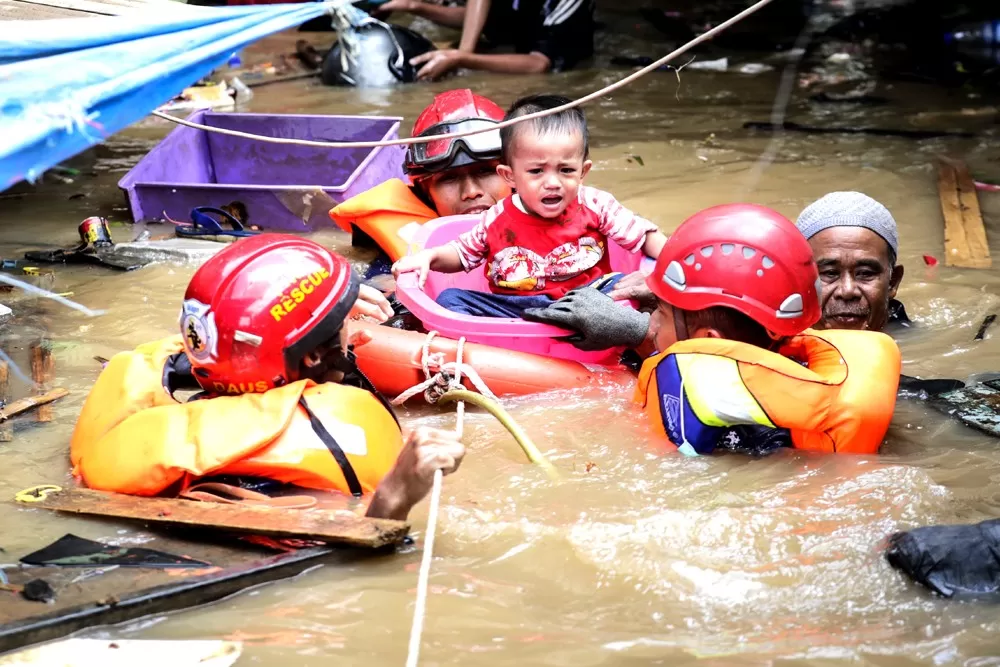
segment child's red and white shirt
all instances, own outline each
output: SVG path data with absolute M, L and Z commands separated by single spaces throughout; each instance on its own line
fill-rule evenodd
M 556 300 L 571 290 L 588 284 L 612 272 L 608 254 L 608 239 L 613 240 L 630 253 L 642 250 L 647 234 L 658 229 L 653 223 L 635 214 L 623 206 L 609 193 L 581 185 L 577 197 L 560 217 L 553 219 L 540 218 L 524 211 L 516 194 L 506 198 L 482 214 L 482 219 L 475 227 L 451 242 L 467 272 L 486 262 L 485 270 L 492 293 L 519 295 L 548 295 Z

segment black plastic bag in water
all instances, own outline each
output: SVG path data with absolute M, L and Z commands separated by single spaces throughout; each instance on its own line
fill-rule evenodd
M 46 566 L 83 567 L 117 565 L 125 567 L 160 568 L 167 567 L 208 567 L 210 563 L 141 547 L 134 548 L 113 546 L 67 534 L 52 544 L 20 559 L 25 564 Z
M 916 582 L 945 597 L 980 596 L 997 595 L 1000 591 L 1000 518 L 972 525 L 927 526 L 891 535 L 886 555 L 888 562 Z

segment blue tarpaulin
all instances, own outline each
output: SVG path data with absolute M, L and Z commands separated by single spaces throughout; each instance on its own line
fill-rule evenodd
M 296 26 L 329 12 L 332 6 L 343 2 L 307 3 L 190 9 L 174 17 L 167 15 L 21 21 L 0 21 L 0 192 L 22 180 L 34 181 L 46 170 L 96 144 L 137 121 L 228 61 L 230 55 L 263 36 Z

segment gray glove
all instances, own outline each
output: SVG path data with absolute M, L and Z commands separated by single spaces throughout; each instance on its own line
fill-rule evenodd
M 579 334 L 565 338 L 580 350 L 589 351 L 602 350 L 621 345 L 631 348 L 637 347 L 645 340 L 649 327 L 650 315 L 620 305 L 609 297 L 593 287 L 583 287 L 572 291 L 546 308 L 532 308 L 524 311 L 523 319 L 553 325 L 579 332 Z

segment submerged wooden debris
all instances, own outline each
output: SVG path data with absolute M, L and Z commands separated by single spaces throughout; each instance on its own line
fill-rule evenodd
M 69 394 L 69 391 L 63 388 L 57 388 L 36 396 L 31 396 L 16 400 L 0 409 L 0 426 L 12 417 L 39 406 L 44 406 Z
M 362 517 L 346 512 L 317 509 L 301 510 L 267 507 L 221 504 L 172 498 L 147 498 L 83 489 L 66 489 L 47 493 L 31 502 L 30 506 L 63 512 L 140 521 L 147 524 L 191 528 L 201 528 L 237 534 L 262 535 L 267 537 L 322 541 L 328 544 L 375 549 L 399 543 L 406 537 L 410 526 L 403 521 Z
M 54 360 L 52 354 L 51 341 L 47 339 L 41 339 L 31 345 L 31 373 L 35 386 L 36 395 L 43 395 L 49 387 L 54 373 Z M 52 407 L 47 403 L 38 403 L 38 409 L 36 415 L 36 422 L 50 422 L 52 418 Z
M 7 362 L 0 360 L 0 405 L 7 406 L 10 399 L 9 366 Z M 13 428 L 9 421 L 5 419 L 0 421 L 0 442 L 9 442 L 13 441 Z
M 200 606 L 260 584 L 294 576 L 332 559 L 350 563 L 366 556 L 388 553 L 407 536 L 407 522 L 369 518 L 319 509 L 298 510 L 219 504 L 178 499 L 137 497 L 86 490 L 44 486 L 18 494 L 20 508 L 39 508 L 100 518 L 136 520 L 153 529 L 166 529 L 142 544 L 146 547 L 211 564 L 207 567 L 85 565 L 1 566 L 8 590 L 0 589 L 0 653 L 65 636 L 85 628 L 124 622 L 151 615 Z M 44 581 L 54 592 L 49 604 L 29 600 L 18 592 L 32 581 Z M 265 548 L 286 550 L 282 555 L 270 556 Z M 265 540 L 262 535 L 279 539 L 298 538 L 299 542 Z M 325 542 L 327 546 L 308 546 L 309 541 Z M 364 548 L 335 549 L 332 545 Z
M 945 265 L 968 268 L 989 268 L 993 265 L 977 195 L 975 184 L 966 165 L 961 161 L 942 158 L 939 163 L 938 180 L 939 193 L 944 220 Z

